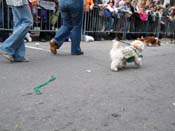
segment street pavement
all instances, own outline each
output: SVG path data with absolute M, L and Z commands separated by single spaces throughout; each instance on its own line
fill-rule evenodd
M 175 48 L 175 44 L 172 44 L 168 41 L 162 41 L 162 46 L 158 47 L 146 47 L 143 52 L 143 64 L 141 68 L 136 68 L 133 63 L 128 64 L 127 68 L 116 72 L 110 71 L 110 59 L 109 52 L 112 46 L 112 41 L 96 41 L 90 43 L 86 42 L 82 42 L 81 46 L 85 54 L 80 56 L 74 56 L 70 55 L 70 42 L 66 42 L 58 51 L 58 55 L 54 56 L 50 53 L 48 43 L 35 42 L 27 43 L 27 56 L 31 61 L 28 63 L 10 63 L 0 56 L 0 131 L 175 131 Z M 43 93 L 37 96 L 33 88 L 48 81 L 52 75 L 56 77 L 56 80 L 52 81 L 39 90 Z

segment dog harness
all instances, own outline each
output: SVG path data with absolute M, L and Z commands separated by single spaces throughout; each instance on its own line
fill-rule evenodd
M 124 48 L 122 51 L 123 55 L 124 53 L 124 59 L 127 60 L 125 61 L 129 63 L 134 62 L 135 57 L 137 56 L 138 57 L 142 57 L 140 58 L 144 57 L 139 53 L 137 49 L 133 47 L 126 47 L 128 48 Z

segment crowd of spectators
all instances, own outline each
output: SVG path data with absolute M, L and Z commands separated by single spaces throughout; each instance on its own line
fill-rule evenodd
M 128 33 L 134 33 L 135 36 L 137 36 L 136 34 L 146 35 L 158 33 L 171 33 L 175 32 L 175 6 L 171 6 L 169 2 L 165 4 L 161 1 L 157 0 L 103 0 L 99 1 L 94 0 L 94 8 L 90 10 L 92 14 L 99 14 L 100 18 L 99 16 L 100 21 L 99 28 L 100 31 Z M 93 31 L 96 30 L 92 27 L 87 29 L 89 29 L 89 31 Z M 93 27 L 97 28 L 97 25 Z M 96 8 L 99 10 L 94 10 Z M 96 16 L 94 15 L 94 17 L 98 17 Z M 88 21 L 89 23 L 92 21 Z M 88 24 L 86 25 L 90 25 L 92 24 Z

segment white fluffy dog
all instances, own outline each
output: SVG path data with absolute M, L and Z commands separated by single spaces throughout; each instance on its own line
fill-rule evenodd
M 139 68 L 141 65 L 142 57 L 141 52 L 142 52 L 144 48 L 144 44 L 143 42 L 139 40 L 135 40 L 132 42 L 131 42 L 130 46 L 125 47 L 121 46 L 119 41 L 114 40 L 113 46 L 110 52 L 110 56 L 112 61 L 111 64 L 111 70 L 114 71 L 118 71 L 118 69 L 126 67 L 127 63 L 130 62 L 134 62 Z

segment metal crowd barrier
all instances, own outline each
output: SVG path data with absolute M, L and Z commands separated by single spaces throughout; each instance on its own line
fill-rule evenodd
M 124 37 L 127 33 L 134 34 L 140 34 L 138 33 L 145 34 L 153 34 L 159 37 L 160 32 L 161 33 L 166 34 L 173 34 L 175 31 L 175 21 L 168 21 L 167 17 L 165 17 L 165 23 L 163 24 L 161 23 L 161 19 L 163 19 L 157 16 L 151 17 L 152 19 L 150 22 L 149 20 L 143 21 L 140 20 L 134 15 L 130 17 L 129 17 L 126 15 L 121 16 L 117 14 L 116 14 L 111 17 L 109 17 L 101 15 L 102 10 L 97 6 L 93 10 L 89 12 L 85 12 L 83 27 L 83 29 L 84 33 L 97 32 L 106 32 L 119 33 L 123 33 Z M 110 27 L 111 25 L 111 29 Z
M 129 18 L 125 14 L 124 16 L 114 15 L 110 17 L 103 16 L 102 11 L 98 6 L 95 6 L 92 10 L 88 12 L 84 12 L 83 22 L 82 29 L 83 34 L 96 33 L 101 32 L 106 33 L 122 33 L 124 37 L 128 33 L 136 34 L 143 33 L 147 34 L 151 33 L 154 34 L 159 37 L 159 34 L 163 32 L 164 34 L 170 34 L 175 32 L 175 22 L 173 23 L 167 21 L 164 26 L 165 30 L 164 28 L 162 32 L 160 18 L 154 18 L 151 22 L 149 21 L 142 22 L 133 17 Z M 59 11 L 54 11 L 54 8 L 50 9 L 47 5 L 48 4 L 55 4 L 53 3 L 41 3 L 41 5 L 36 7 L 32 7 L 31 10 L 33 15 L 34 23 L 33 27 L 32 27 L 31 31 L 36 33 L 39 32 L 54 32 L 58 30 L 61 25 L 61 19 Z M 0 7 L 0 31 L 12 31 L 13 24 L 12 17 L 11 9 L 5 4 L 5 0 L 1 0 Z

